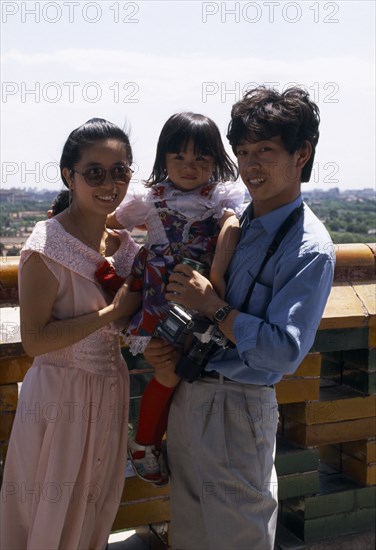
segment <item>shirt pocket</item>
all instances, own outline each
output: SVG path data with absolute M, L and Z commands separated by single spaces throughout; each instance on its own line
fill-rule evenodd
M 272 288 L 257 282 L 256 283 L 252 293 L 247 311 L 251 314 L 260 317 L 265 318 L 268 307 L 271 301 L 272 295 Z

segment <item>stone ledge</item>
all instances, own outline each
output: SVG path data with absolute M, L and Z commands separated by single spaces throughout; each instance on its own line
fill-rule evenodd
M 375 265 L 376 267 L 376 243 L 355 243 L 353 244 L 335 244 L 334 248 L 336 256 L 336 261 L 335 280 L 344 280 L 345 270 L 348 270 L 347 274 L 352 274 L 356 280 L 366 280 L 364 276 L 356 276 L 356 271 L 363 275 L 368 274 L 371 280 L 376 278 Z M 17 288 L 17 273 L 19 260 L 19 256 L 8 256 L 1 259 L 0 266 L 0 289 Z M 352 280 L 347 278 L 345 280 Z

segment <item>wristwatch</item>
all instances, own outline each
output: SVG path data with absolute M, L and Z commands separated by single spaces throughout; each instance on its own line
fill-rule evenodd
M 223 307 L 218 309 L 213 315 L 213 320 L 214 324 L 218 326 L 221 322 L 225 320 L 228 315 L 234 308 L 229 305 L 227 305 Z

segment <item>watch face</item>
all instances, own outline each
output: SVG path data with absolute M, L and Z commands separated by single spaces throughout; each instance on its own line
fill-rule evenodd
M 215 315 L 216 320 L 221 321 L 226 317 L 226 311 L 222 309 L 221 309 L 217 311 Z
M 232 309 L 231 306 L 223 306 L 225 307 L 221 308 L 215 312 L 214 316 L 213 314 L 214 321 L 218 323 L 222 321 L 226 318 L 228 314 L 231 310 Z

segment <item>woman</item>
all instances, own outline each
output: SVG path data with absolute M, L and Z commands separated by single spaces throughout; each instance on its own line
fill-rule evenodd
M 127 368 L 120 352 L 119 330 L 140 305 L 139 293 L 130 292 L 126 282 L 112 300 L 95 278 L 95 273 L 106 258 L 122 278 L 128 275 L 138 248 L 127 231 L 108 231 L 105 225 L 107 216 L 124 199 L 131 176 L 132 152 L 127 135 L 115 125 L 102 119 L 92 119 L 72 132 L 64 147 L 60 164 L 62 180 L 69 189 L 71 198 L 69 207 L 53 218 L 37 223 L 21 254 L 19 273 L 21 335 L 25 353 L 36 358 L 23 383 L 5 467 L 1 501 L 1 550 L 30 549 L 102 550 L 106 545 L 123 489 L 126 458 L 129 385 Z

